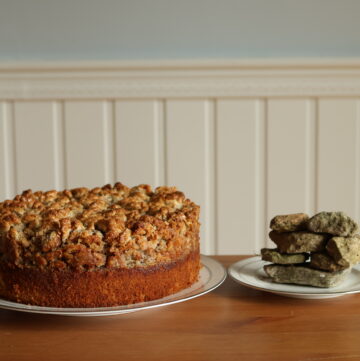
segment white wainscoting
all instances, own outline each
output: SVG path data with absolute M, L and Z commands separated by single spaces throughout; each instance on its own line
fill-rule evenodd
M 271 217 L 280 213 L 303 212 L 313 213 L 322 210 L 343 210 L 360 221 L 360 61 L 339 60 L 307 61 L 293 61 L 114 63 L 40 64 L 0 64 L 0 199 L 10 198 L 26 189 L 59 189 L 81 186 L 91 187 L 120 181 L 128 185 L 148 183 L 154 186 L 166 184 L 175 185 L 201 206 L 202 252 L 206 254 L 252 254 L 268 243 L 268 224 Z

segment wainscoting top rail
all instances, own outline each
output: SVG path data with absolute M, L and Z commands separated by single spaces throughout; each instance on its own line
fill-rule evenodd
M 110 61 L 10 61 L 0 61 L 0 73 L 6 72 L 33 71 L 41 72 L 46 71 L 58 72 L 67 71 L 82 71 L 107 70 L 111 71 L 118 70 L 173 70 L 196 69 L 204 70 L 225 69 L 239 69 L 241 70 L 252 69 L 326 69 L 331 70 L 353 68 L 360 69 L 360 58 L 355 57 L 353 58 L 274 58 L 264 59 L 258 58 L 236 59 L 207 59 L 157 60 L 132 60 Z
M 232 61 L 220 60 L 146 61 L 106 62 L 54 62 L 0 63 L 0 99 L 37 100 L 60 99 L 88 99 L 179 98 L 254 97 L 341 96 L 357 96 L 360 92 L 360 59 L 353 59 L 277 59 L 265 60 L 253 59 Z

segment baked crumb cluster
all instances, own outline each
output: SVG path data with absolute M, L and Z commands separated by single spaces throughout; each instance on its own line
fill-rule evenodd
M 0 263 L 21 268 L 35 268 L 90 270 L 100 268 L 130 268 L 147 266 L 169 262 L 198 248 L 199 236 L 199 208 L 174 187 L 158 187 L 154 192 L 148 184 L 129 188 L 119 182 L 113 186 L 109 185 L 95 189 L 80 188 L 61 191 L 33 192 L 28 190 L 10 200 L 0 203 Z

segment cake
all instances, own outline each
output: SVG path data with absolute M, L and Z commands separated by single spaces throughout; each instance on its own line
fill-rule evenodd
M 60 191 L 33 192 L 28 190 L 10 200 L 0 203 L 0 298 L 27 304 L 54 307 L 104 307 L 150 301 L 178 292 L 197 281 L 200 267 L 199 238 L 199 207 L 174 187 L 158 187 L 153 191 L 149 185 L 140 185 L 130 188 L 120 183 L 91 189 L 82 188 Z

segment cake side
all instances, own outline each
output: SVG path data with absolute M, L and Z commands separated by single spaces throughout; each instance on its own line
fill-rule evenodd
M 149 267 L 139 267 L 127 269 L 123 268 L 113 269 L 100 269 L 89 271 L 75 271 L 67 270 L 59 271 L 31 269 L 27 270 L 10 268 L 4 265 L 0 267 L 0 297 L 13 301 L 22 303 L 42 306 L 59 307 L 107 307 L 119 305 L 124 305 L 154 300 L 173 294 L 193 284 L 198 278 L 200 266 L 200 256 L 198 251 L 194 251 L 183 258 L 173 262 Z

